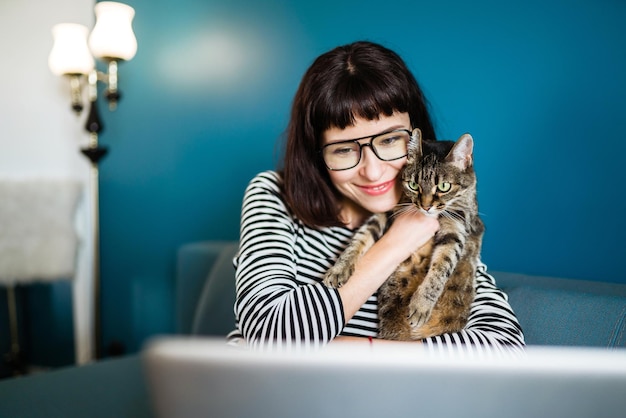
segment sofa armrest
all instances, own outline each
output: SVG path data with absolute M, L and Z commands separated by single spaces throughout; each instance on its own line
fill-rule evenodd
M 233 259 L 236 255 L 238 250 L 238 242 L 225 244 L 218 258 L 213 265 L 202 290 L 194 315 L 191 331 L 193 335 L 218 336 L 224 336 L 235 329 L 235 320 L 234 305 L 236 297 L 235 274 Z
M 185 244 L 179 248 L 177 255 L 177 264 L 175 293 L 176 333 L 187 334 L 192 333 L 194 320 L 199 305 L 203 296 L 208 297 L 206 288 L 210 282 L 210 278 L 213 268 L 218 264 L 224 267 L 222 254 L 225 250 L 232 252 L 233 247 L 237 246 L 237 241 L 204 241 Z M 231 260 L 231 271 L 232 285 L 234 290 L 234 270 L 232 270 L 232 257 Z M 211 300 L 220 299 L 211 295 Z M 234 292 L 231 298 L 234 302 Z M 221 291 L 228 291 L 222 287 Z M 228 280 L 229 276 L 223 279 Z M 234 322 L 228 325 L 233 326 Z M 232 304 L 230 310 L 232 313 Z

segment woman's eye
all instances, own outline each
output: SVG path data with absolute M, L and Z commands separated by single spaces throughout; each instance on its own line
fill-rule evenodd
M 450 191 L 451 187 L 451 184 L 447 182 L 442 182 L 437 185 L 438 190 L 445 193 L 446 192 Z
M 402 139 L 400 136 L 396 135 L 392 135 L 392 136 L 381 137 L 379 141 L 379 146 L 389 146 L 393 145 Z
M 352 147 L 340 147 L 342 148 L 338 148 L 334 149 L 332 153 L 335 155 L 342 156 L 348 155 L 355 152 L 354 148 Z
M 410 189 L 414 191 L 418 191 L 419 186 L 418 185 L 415 181 L 410 181 L 406 183 L 409 188 Z

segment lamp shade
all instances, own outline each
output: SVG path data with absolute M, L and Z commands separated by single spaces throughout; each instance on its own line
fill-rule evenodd
M 104 59 L 123 60 L 129 60 L 133 58 L 137 50 L 137 42 L 132 29 L 132 21 L 135 13 L 133 8 L 125 4 L 114 2 L 100 2 L 95 5 L 96 23 L 94 28 L 89 38 L 89 45 L 94 56 Z
M 87 40 L 88 28 L 82 25 L 71 23 L 56 24 L 52 29 L 52 32 L 54 41 L 48 62 L 50 69 L 55 75 L 78 74 L 88 74 L 94 67 L 95 63 L 87 45 Z

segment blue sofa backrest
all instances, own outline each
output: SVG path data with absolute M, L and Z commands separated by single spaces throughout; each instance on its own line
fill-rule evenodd
M 626 347 L 626 285 L 621 284 L 524 275 L 502 272 L 492 272 L 498 284 L 509 295 L 509 301 L 523 328 L 527 345 L 555 345 L 609 347 Z

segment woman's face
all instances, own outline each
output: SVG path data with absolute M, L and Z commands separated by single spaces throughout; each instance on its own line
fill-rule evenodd
M 398 203 L 402 193 L 401 185 L 397 180 L 398 175 L 406 162 L 406 157 L 391 161 L 382 161 L 374 153 L 370 146 L 362 147 L 361 159 L 357 166 L 346 170 L 335 171 L 329 170 L 329 175 L 332 183 L 345 198 L 341 211 L 341 219 L 348 227 L 353 228 L 359 226 L 372 213 L 377 213 L 389 211 Z M 356 118 L 354 125 L 341 129 L 333 127 L 325 131 L 323 137 L 323 145 L 355 138 L 366 137 L 358 142 L 362 144 L 370 142 L 372 136 L 398 129 L 411 129 L 410 119 L 407 113 L 395 113 L 391 116 L 383 116 L 375 120 L 367 120 L 360 118 Z

